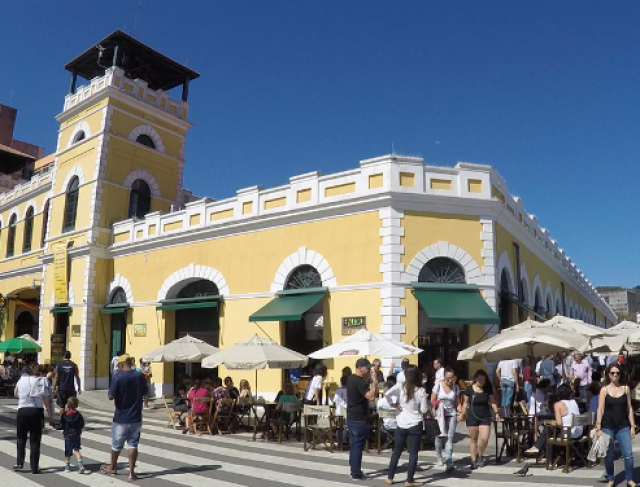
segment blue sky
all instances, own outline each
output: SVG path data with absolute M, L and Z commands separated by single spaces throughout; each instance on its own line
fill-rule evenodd
M 185 186 L 199 195 L 221 198 L 233 195 L 237 189 L 257 184 L 266 187 L 287 183 L 290 176 L 314 170 L 329 173 L 357 167 L 359 160 L 391 152 L 423 156 L 428 164 L 453 165 L 458 161 L 492 164 L 506 180 L 512 193 L 519 196 L 595 285 L 640 285 L 639 229 L 634 225 L 640 146 L 640 28 L 640 1 L 561 1 L 383 1 L 373 0 L 176 2 L 165 0 L 113 0 L 100 6 L 67 1 L 48 2 L 23 0 L 3 4 L 0 19 L 1 44 L 0 101 L 19 108 L 16 137 L 55 150 L 57 125 L 53 116 L 59 113 L 70 82 L 63 65 L 118 27 L 158 50 L 202 73 L 189 89 L 194 127 L 189 133 Z

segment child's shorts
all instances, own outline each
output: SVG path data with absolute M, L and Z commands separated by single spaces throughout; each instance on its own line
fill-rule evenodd
M 72 457 L 75 451 L 81 451 L 81 440 L 79 436 L 75 437 L 65 438 L 65 457 Z

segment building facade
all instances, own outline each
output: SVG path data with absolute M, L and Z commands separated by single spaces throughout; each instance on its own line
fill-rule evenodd
M 621 315 L 635 317 L 637 313 L 636 291 L 628 289 L 619 289 L 613 290 L 607 289 L 609 290 L 599 290 L 599 293 L 615 313 Z
M 364 160 L 354 169 L 326 176 L 316 172 L 291 177 L 288 184 L 274 188 L 246 187 L 227 200 L 196 199 L 183 188 L 184 154 L 189 123 L 188 83 L 198 75 L 118 31 L 100 42 L 103 52 L 91 48 L 66 66 L 72 73 L 72 89 L 64 101 L 55 156 L 40 174 L 0 196 L 0 290 L 5 297 L 5 340 L 30 329 L 42 345 L 41 361 L 55 363 L 66 348 L 76 357 L 86 388 L 107 388 L 110 358 L 120 350 L 136 357 L 188 333 L 223 348 L 258 333 L 307 354 L 362 327 L 421 346 L 426 351 L 415 360 L 425 364 L 438 356 L 465 375 L 465 365 L 456 362 L 457 351 L 529 316 L 541 319 L 560 313 L 602 326 L 614 324 L 617 318 L 590 283 L 518 198 L 511 197 L 503 179 L 489 166 L 461 163 L 449 168 L 426 166 L 421 158 L 390 155 Z M 154 364 L 155 387 L 169 391 L 180 366 Z M 267 394 L 278 392 L 283 371 L 260 371 L 260 392 Z M 338 379 L 342 366 L 353 365 L 351 356 L 328 361 L 330 379 Z M 164 62 L 162 73 L 174 73 L 164 80 L 142 67 Z M 218 374 L 251 379 L 245 372 L 220 370 Z M 181 85 L 183 97 L 176 99 L 167 91 Z M 77 75 L 91 80 L 87 85 L 75 88 Z M 23 312 L 29 311 L 33 320 L 24 325 Z

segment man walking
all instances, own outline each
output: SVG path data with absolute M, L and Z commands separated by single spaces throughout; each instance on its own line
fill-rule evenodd
M 115 376 L 118 372 L 119 371 L 118 367 L 118 363 L 119 357 L 124 354 L 123 353 L 122 351 L 118 351 L 111 360 L 110 367 L 111 377 Z
M 114 375 L 108 394 L 110 400 L 115 401 L 115 410 L 111 430 L 112 439 L 111 450 L 111 464 L 101 467 L 102 472 L 108 475 L 115 475 L 117 471 L 117 461 L 126 441 L 128 447 L 129 477 L 130 482 L 138 479 L 135 473 L 135 466 L 137 459 L 142 420 L 142 408 L 148 394 L 148 388 L 146 379 L 143 374 L 132 369 L 132 364 L 128 354 L 119 355 L 118 366 L 118 373 Z
M 81 380 L 79 376 L 79 371 L 77 365 L 71 360 L 71 351 L 65 351 L 64 356 L 64 360 L 57 365 L 55 376 L 53 382 L 53 394 L 56 398 L 60 416 L 64 414 L 69 397 L 77 397 L 77 393 L 81 393 Z M 74 378 L 77 386 L 77 392 L 74 383 Z
M 375 400 L 377 393 L 377 377 L 371 374 L 371 364 L 367 358 L 361 358 L 356 361 L 354 374 L 348 377 L 347 382 L 347 425 L 350 438 L 350 447 L 349 460 L 351 479 L 356 480 L 363 480 L 367 478 L 362 471 L 361 465 L 363 452 L 369 432 L 368 417 L 369 402 Z M 367 383 L 371 377 L 371 383 Z
M 443 381 L 444 379 L 444 367 L 443 367 L 440 359 L 436 358 L 433 362 L 433 366 L 435 373 L 435 382 L 433 383 L 437 384 Z

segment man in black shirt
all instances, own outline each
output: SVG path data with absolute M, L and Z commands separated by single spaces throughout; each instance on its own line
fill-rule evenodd
M 64 413 L 65 409 L 69 397 L 76 397 L 78 392 L 81 392 L 81 380 L 79 376 L 79 371 L 77 365 L 71 360 L 71 352 L 66 351 L 64 355 L 64 360 L 57 365 L 55 376 L 53 382 L 53 395 L 56 396 L 57 403 L 61 417 Z M 74 383 L 74 378 L 77 385 L 77 392 Z
M 371 364 L 368 359 L 362 358 L 357 360 L 354 373 L 347 380 L 347 425 L 350 438 L 350 448 L 349 461 L 352 480 L 363 480 L 367 478 L 361 470 L 362 455 L 369 432 L 368 415 L 369 402 L 376 400 L 377 388 L 377 377 L 370 373 Z M 371 375 L 371 382 L 369 386 L 368 382 Z

